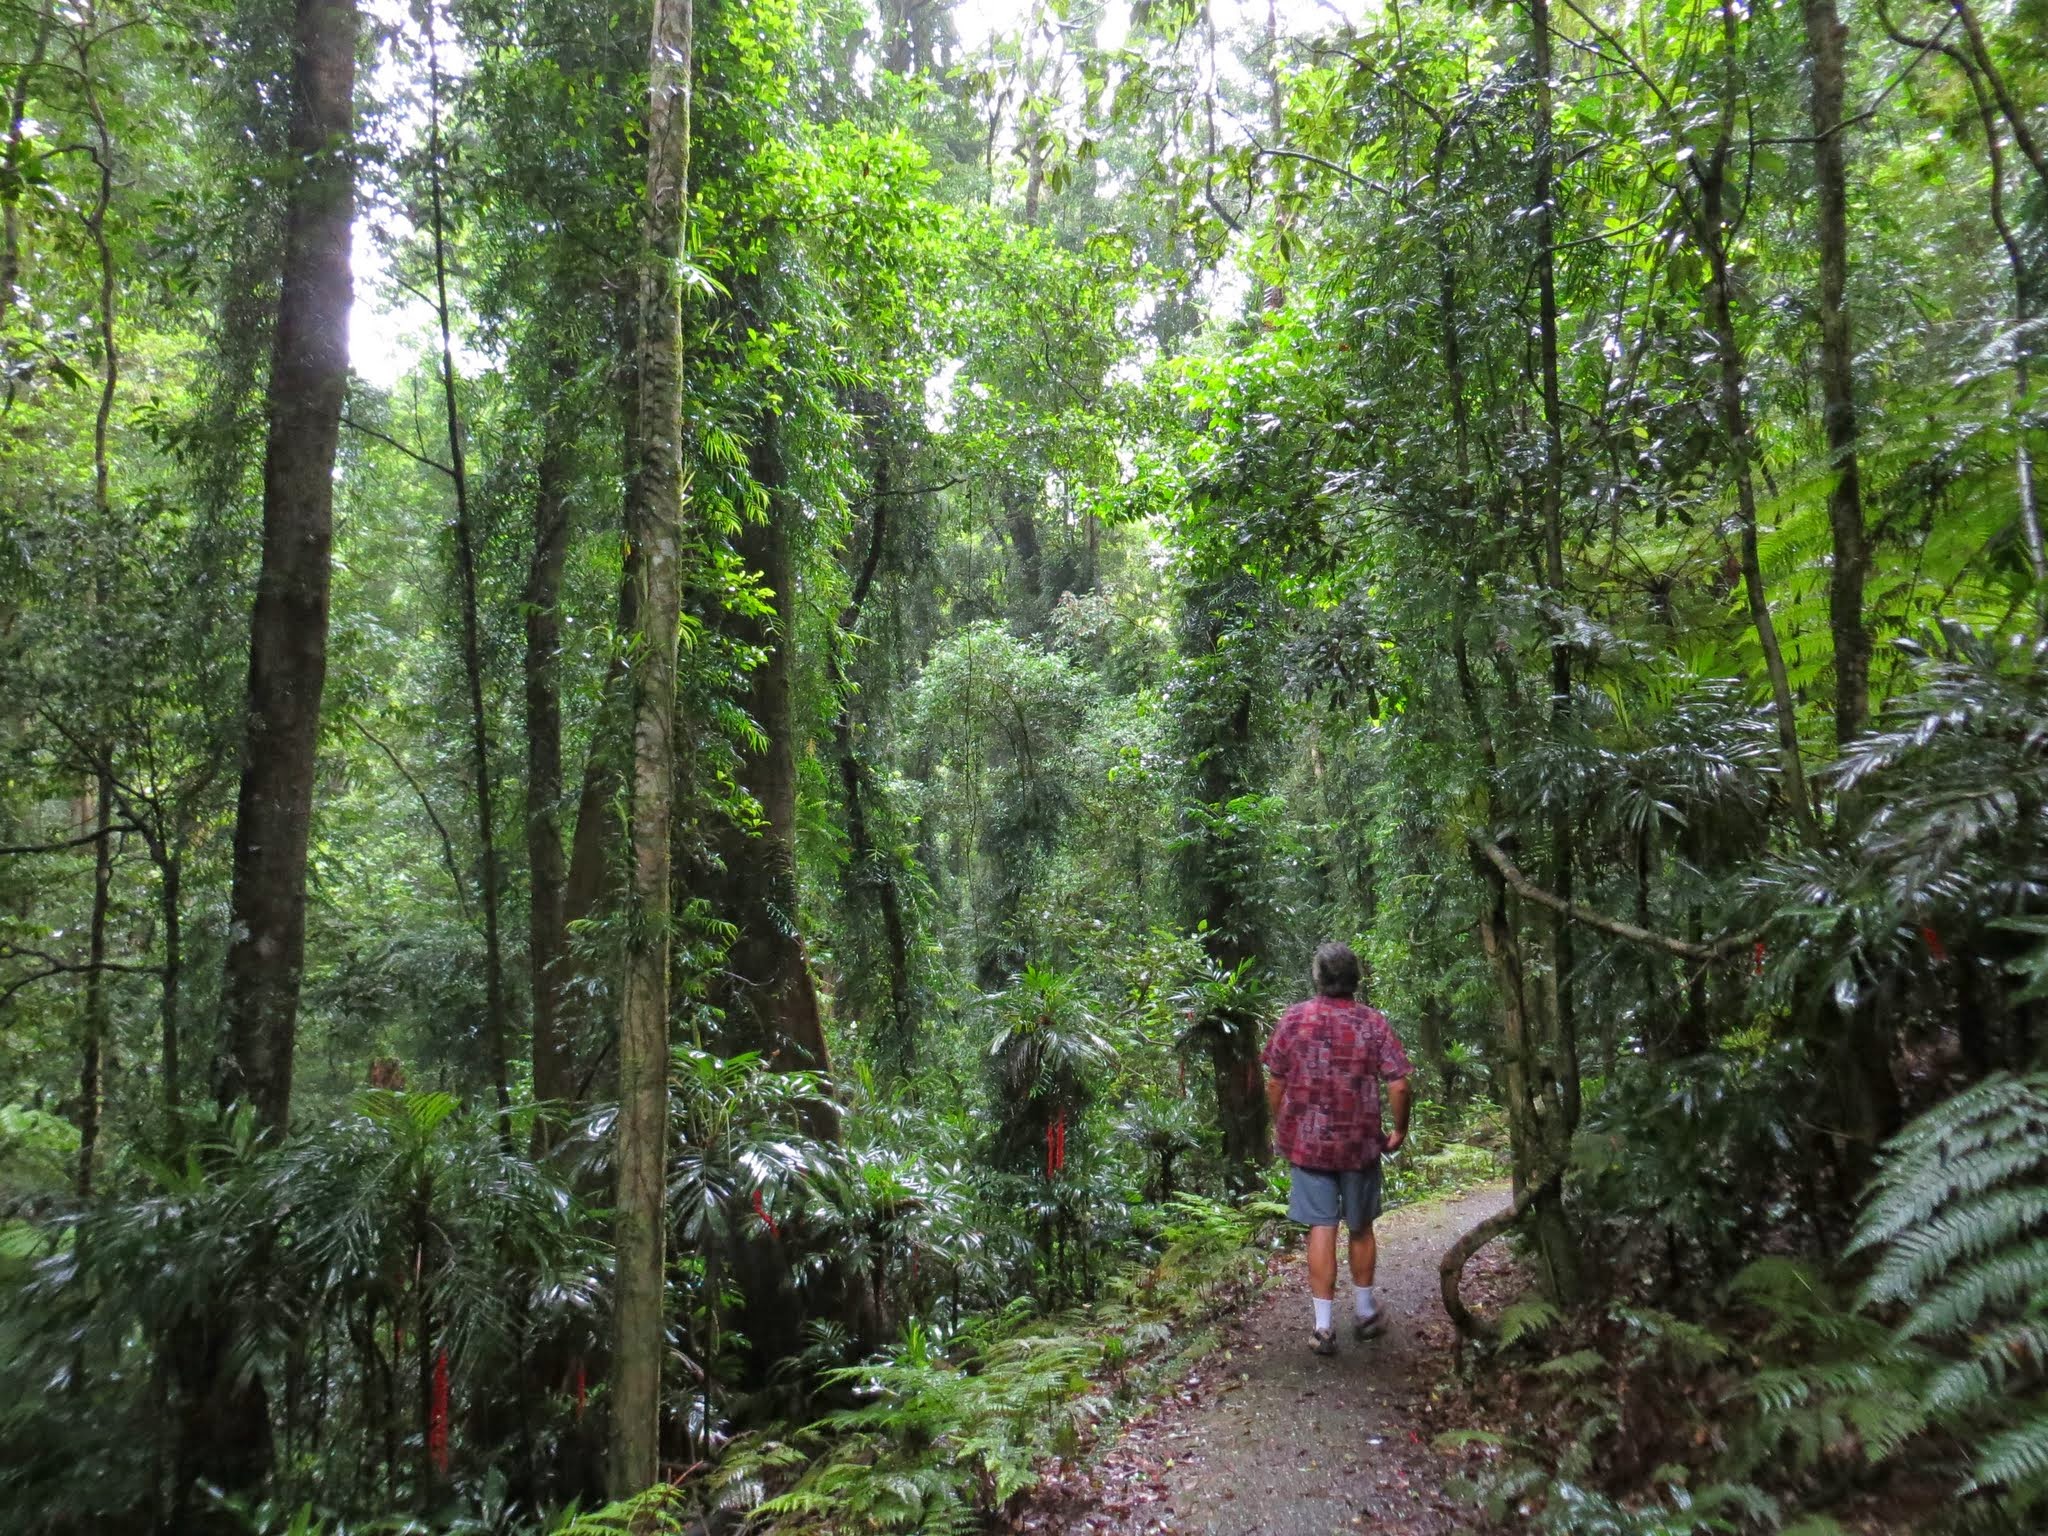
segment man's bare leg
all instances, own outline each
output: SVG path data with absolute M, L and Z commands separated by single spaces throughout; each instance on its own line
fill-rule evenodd
M 1374 1283 L 1376 1262 L 1376 1239 L 1374 1229 L 1368 1226 L 1362 1234 L 1354 1231 L 1351 1236 L 1348 1255 L 1350 1273 L 1354 1286 L 1370 1287 Z M 1334 1286 L 1334 1230 L 1332 1236 L 1332 1286 Z
M 1361 1233 L 1353 1230 L 1349 1246 L 1349 1267 L 1355 1290 L 1354 1330 L 1361 1339 L 1377 1333 L 1380 1327 L 1379 1310 L 1369 1291 L 1374 1282 L 1376 1263 L 1376 1238 L 1373 1228 L 1369 1226 Z
M 1313 1348 L 1317 1355 L 1330 1355 L 1336 1350 L 1333 1312 L 1337 1257 L 1336 1226 L 1313 1225 L 1309 1229 L 1308 1248 L 1309 1285 L 1315 1317 Z
M 1309 1288 L 1312 1298 L 1327 1301 L 1333 1299 L 1336 1280 L 1336 1244 L 1337 1228 L 1333 1226 L 1313 1226 L 1309 1228 L 1308 1247 Z

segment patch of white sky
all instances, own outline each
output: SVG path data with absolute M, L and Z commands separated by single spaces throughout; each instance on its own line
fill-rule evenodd
M 391 388 L 437 341 L 434 306 L 396 283 L 386 249 L 419 234 L 401 212 L 384 201 L 365 201 L 354 230 L 352 260 L 357 285 L 349 338 L 353 367 L 366 383 Z M 424 53 L 409 0 L 366 0 L 366 11 L 379 31 L 412 39 L 414 46 L 403 51 L 380 45 L 367 88 L 378 100 L 399 104 L 389 130 L 403 136 L 424 135 L 426 124 Z M 1319 34 L 1347 25 L 1355 27 L 1381 8 L 1378 0 L 1211 0 L 1211 14 L 1220 36 L 1262 38 L 1272 17 L 1284 37 Z M 1032 0 L 956 0 L 952 15 L 965 56 L 984 56 L 1001 40 L 1019 37 L 1032 24 L 1037 7 Z M 1230 312 L 1241 304 L 1251 279 L 1239 263 L 1227 259 L 1209 276 L 1203 298 L 1214 312 Z M 1109 0 L 1102 7 L 1093 41 L 1106 52 L 1120 48 L 1129 36 L 1132 6 L 1125 0 Z M 936 427 L 948 417 L 959 363 L 945 365 L 927 385 L 927 413 Z M 440 42 L 443 70 L 458 76 L 468 63 L 457 42 L 445 35 Z M 466 367 L 488 366 L 488 360 L 458 340 L 459 361 Z M 1226 48 L 1219 66 L 1245 83 L 1242 64 Z M 1127 320 L 1140 324 L 1156 301 L 1142 296 Z M 1136 378 L 1142 359 L 1121 365 L 1119 377 Z M 1068 101 L 1073 123 L 1080 122 L 1080 101 Z
M 356 286 L 350 318 L 350 360 L 356 375 L 377 388 L 389 390 L 439 344 L 437 312 L 431 301 L 397 282 L 388 251 L 411 243 L 423 234 L 389 196 L 366 184 L 359 189 L 358 213 L 352 232 L 351 266 Z M 380 38 L 364 90 L 387 109 L 384 132 L 401 143 L 423 141 L 428 129 L 426 47 L 410 0 L 363 0 L 371 31 Z M 470 60 L 444 19 L 437 50 L 443 75 L 459 77 Z M 458 367 L 470 372 L 489 361 L 464 344 L 458 296 L 451 293 Z M 403 48 L 392 45 L 389 38 L 405 38 Z

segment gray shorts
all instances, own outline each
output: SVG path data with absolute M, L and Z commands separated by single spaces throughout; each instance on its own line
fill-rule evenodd
M 1367 1169 L 1338 1172 L 1322 1171 L 1293 1166 L 1291 1172 L 1288 1217 L 1293 1221 L 1309 1226 L 1337 1226 L 1340 1218 L 1356 1237 L 1368 1232 L 1381 1210 L 1382 1174 L 1380 1161 L 1375 1160 Z

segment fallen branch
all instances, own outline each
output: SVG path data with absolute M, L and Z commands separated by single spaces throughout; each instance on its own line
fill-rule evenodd
M 1527 1185 L 1508 1208 L 1490 1216 L 1468 1231 L 1446 1252 L 1439 1265 L 1440 1291 L 1445 1309 L 1462 1339 L 1491 1339 L 1498 1336 L 1499 1326 L 1491 1320 L 1478 1317 L 1463 1302 L 1460 1290 L 1463 1271 L 1473 1256 L 1497 1237 L 1514 1227 L 1537 1201 L 1560 1184 L 1565 1170 L 1561 1166 L 1540 1182 Z
M 1590 910 L 1563 899 L 1531 882 L 1518 868 L 1503 849 L 1474 830 L 1467 833 L 1469 845 L 1496 870 L 1507 886 L 1522 898 L 1559 913 L 1571 920 L 1622 940 L 1662 950 L 1679 958 L 1715 964 L 1752 945 L 1758 936 L 1753 932 L 1732 934 L 1704 943 L 1695 943 L 1663 935 Z

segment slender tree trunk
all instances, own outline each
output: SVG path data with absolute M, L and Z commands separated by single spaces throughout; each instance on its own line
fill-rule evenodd
M 1417 1031 L 1420 1054 L 1433 1072 L 1446 1103 L 1455 1105 L 1461 1098 L 1455 1070 L 1447 1054 L 1445 1032 L 1448 1015 L 1443 999 L 1439 994 L 1432 993 L 1425 996 L 1417 1016 Z
M 532 1069 L 535 1100 L 545 1105 L 566 1106 L 578 1098 L 573 1055 L 562 1017 L 562 997 L 568 978 L 566 899 L 567 863 L 561 824 L 563 785 L 560 661 L 561 643 L 560 596 L 568 544 L 569 420 L 560 398 L 570 375 L 565 359 L 556 355 L 548 372 L 557 398 L 544 412 L 532 514 L 532 550 L 525 596 L 524 684 L 527 743 L 526 836 L 530 877 L 529 947 L 532 982 Z M 543 1121 L 536 1121 L 536 1141 L 544 1146 L 550 1140 Z
M 630 737 L 631 695 L 626 654 L 614 655 L 605 680 L 599 721 L 586 759 L 578 798 L 563 901 L 564 933 L 599 914 L 614 894 L 619 820 L 614 806 L 626 784 L 620 744 Z M 611 382 L 619 413 L 622 482 L 630 509 L 641 467 L 637 295 L 633 304 L 620 306 L 618 360 Z M 631 513 L 628 509 L 615 628 L 619 636 L 633 636 L 639 631 L 641 552 L 630 531 Z M 616 1031 L 606 1028 L 604 1045 L 593 1062 L 576 1067 L 576 1101 L 588 1093 L 610 1055 Z M 590 1022 L 579 1005 L 560 1029 L 564 1041 L 572 1043 L 578 1028 Z M 561 1003 L 569 1007 L 573 997 L 563 996 Z
M 631 874 L 619 1048 L 620 1105 L 615 1160 L 618 1172 L 613 1369 L 608 1486 L 615 1497 L 627 1497 L 655 1483 L 659 1471 L 661 1363 L 665 1355 L 665 1205 L 671 873 L 670 847 L 683 513 L 682 334 L 676 267 L 683 250 L 687 205 L 693 34 L 691 0 L 654 0 L 650 52 L 645 229 L 638 332 L 640 464 L 629 495 L 629 539 L 639 552 L 636 644 L 630 661 L 633 731 L 630 828 Z
M 76 1189 L 82 1203 L 93 1195 L 95 1154 L 101 1127 L 104 1093 L 104 1061 L 110 1025 L 106 957 L 112 874 L 112 823 L 114 791 L 110 742 L 102 739 L 95 750 L 95 879 L 89 926 L 81 1063 L 80 1143 Z M 88 10 L 85 40 L 76 49 L 82 93 L 94 130 L 92 156 L 97 174 L 97 196 L 84 222 L 95 249 L 98 271 L 97 316 L 102 369 L 92 439 L 96 535 L 111 541 L 114 537 L 110 479 L 109 428 L 119 380 L 120 357 L 116 329 L 116 274 L 107 228 L 114 186 L 113 146 L 98 94 L 92 50 L 93 20 Z M 104 573 L 95 579 L 94 602 L 102 611 L 109 606 L 114 592 Z
M 871 892 L 883 930 L 889 1001 L 888 1035 L 877 1055 L 901 1075 L 913 1069 L 917 1054 L 917 1023 L 909 960 L 908 932 L 893 857 L 878 848 L 868 819 L 869 773 L 859 754 L 852 703 L 844 697 L 847 687 L 839 640 L 834 636 L 830 658 L 834 683 L 842 695 L 842 704 L 833 721 L 833 735 L 846 811 L 848 845 L 847 894 L 854 903 L 864 900 Z
M 2048 584 L 2048 543 L 2044 538 L 2031 445 L 2023 411 L 2030 391 L 2029 373 L 2032 342 L 2027 333 L 2032 305 L 2028 254 L 2006 212 L 2004 152 L 1999 124 L 2002 116 L 2019 136 L 2027 133 L 2025 120 L 2007 94 L 1995 90 L 1981 66 L 1990 56 L 1972 10 L 1966 5 L 1955 6 L 1959 15 L 1973 30 L 1973 46 L 1969 51 L 1945 42 L 1939 37 L 1915 37 L 1904 33 L 1893 23 L 1881 0 L 1876 11 L 1888 37 L 1900 46 L 1942 54 L 1954 64 L 1971 90 L 1986 138 L 1989 214 L 2007 255 L 2014 291 L 2014 360 L 2015 464 L 2021 534 L 2037 587 Z M 2047 187 L 2048 172 L 2029 136 L 2019 145 Z M 2048 626 L 2048 613 L 2040 621 Z
M 326 657 L 334 463 L 347 376 L 353 212 L 352 104 L 359 16 L 354 0 L 297 0 L 289 142 L 298 172 L 288 195 L 287 230 L 269 390 L 261 568 L 252 622 L 247 714 L 234 844 L 230 926 L 223 1004 L 228 1036 L 217 1089 L 222 1105 L 248 1101 L 268 1130 L 281 1132 L 288 1119 L 304 943 L 306 859 Z
M 1014 626 L 1019 634 L 1027 637 L 1039 633 L 1044 627 L 1050 605 L 1045 589 L 1045 567 L 1034 495 L 1011 477 L 1004 477 L 1000 492 L 1012 558 L 1012 569 L 1017 591 L 1011 602 Z
M 1565 604 L 1562 515 L 1564 462 L 1555 261 L 1553 58 L 1548 0 L 1530 0 L 1536 98 L 1535 197 L 1539 315 L 1539 355 L 1544 428 L 1542 511 L 1544 581 L 1554 606 Z M 1580 1110 L 1580 1079 L 1575 1000 L 1575 938 L 1570 918 L 1558 913 L 1550 920 L 1552 1002 L 1547 1010 L 1566 1136 L 1576 1127 Z M 1548 887 L 1565 902 L 1573 900 L 1576 841 L 1570 806 L 1559 803 L 1550 811 Z M 1550 648 L 1551 730 L 1560 740 L 1568 733 L 1572 712 L 1572 665 L 1560 618 L 1555 618 Z
M 179 1116 L 182 1106 L 182 1071 L 179 1035 L 183 960 L 182 935 L 182 854 L 169 852 L 159 859 L 160 909 L 164 930 L 162 971 L 160 978 L 160 1010 L 162 1091 L 167 1120 L 167 1142 L 174 1150 L 180 1142 Z
M 1570 1143 L 1557 1107 L 1549 1104 L 1544 1090 L 1541 1048 L 1528 1003 L 1528 985 L 1521 961 L 1521 947 L 1500 873 L 1477 858 L 1474 864 L 1488 894 L 1478 922 L 1482 948 L 1493 972 L 1507 1060 L 1505 1073 L 1514 1193 L 1519 1203 L 1526 1194 L 1546 1291 L 1561 1304 L 1576 1300 L 1581 1290 L 1579 1255 L 1564 1209 L 1558 1176 Z
M 2024 106 L 2015 96 L 1992 54 L 1975 8 L 1968 0 L 1951 0 L 1951 7 L 1965 29 L 1977 69 L 2011 132 L 2014 143 L 2034 171 L 2043 192 L 2048 192 L 2048 152 L 2034 135 Z
M 475 529 L 470 507 L 465 443 L 454 364 L 447 278 L 445 197 L 440 124 L 440 81 L 435 20 L 439 0 L 429 0 L 426 16 L 430 72 L 429 172 L 432 237 L 449 467 L 455 502 L 454 531 L 462 613 L 462 653 L 470 714 L 472 769 L 475 779 L 481 896 L 485 932 L 486 990 L 485 1037 L 502 1141 L 510 1142 L 509 1052 L 500 922 L 500 872 L 495 835 L 493 776 L 481 649 Z
M 888 983 L 888 1025 L 877 1057 L 899 1073 L 907 1074 L 915 1063 L 917 1019 L 911 976 L 908 933 L 894 855 L 879 848 L 869 822 L 870 774 L 860 755 L 856 696 L 847 673 L 844 654 L 845 637 L 855 635 L 884 552 L 890 500 L 895 493 L 890 456 L 886 445 L 877 443 L 866 554 L 847 603 L 829 638 L 827 656 L 830 679 L 839 703 L 832 725 L 843 796 L 848 840 L 848 861 L 844 876 L 844 894 L 850 909 L 863 908 L 871 894 L 882 925 Z
M 88 929 L 88 966 L 84 978 L 80 1067 L 79 1146 L 76 1170 L 76 1192 L 81 1203 L 91 1200 L 94 1190 L 96 1152 L 101 1129 L 104 1091 L 103 1069 L 110 1014 L 107 989 L 106 952 L 112 876 L 112 786 L 104 762 L 96 773 L 95 850 L 94 888 Z
M 1830 580 L 1830 615 L 1835 671 L 1835 724 L 1838 749 L 1860 735 L 1867 719 L 1871 646 L 1861 611 L 1869 554 L 1860 497 L 1857 418 L 1853 389 L 1853 341 L 1845 301 L 1848 237 L 1843 107 L 1846 88 L 1846 34 L 1834 0 L 1804 0 L 1803 10 L 1810 64 L 1819 255 L 1820 369 L 1825 430 L 1835 478 L 1828 499 L 1834 554 Z
M 1253 677 L 1217 671 L 1227 625 L 1248 619 L 1231 611 L 1242 606 L 1240 575 L 1231 575 L 1221 583 L 1195 588 L 1183 600 L 1198 617 L 1189 624 L 1190 662 L 1207 673 L 1194 687 L 1223 690 L 1227 710 L 1212 722 L 1207 700 L 1194 706 L 1198 729 L 1187 745 L 1198 762 L 1194 794 L 1214 814 L 1253 789 L 1245 763 L 1253 743 Z M 1239 1187 L 1254 1183 L 1267 1156 L 1270 1127 L 1259 1060 L 1263 1021 L 1253 1017 L 1209 1020 L 1203 1046 L 1210 1059 L 1227 1175 Z M 1190 839 L 1192 909 L 1201 924 L 1205 949 L 1217 965 L 1227 970 L 1258 959 L 1261 939 L 1241 892 L 1236 864 L 1243 851 L 1219 848 L 1209 833 Z
M 1639 928 L 1649 931 L 1652 927 L 1651 886 L 1655 860 L 1654 850 L 1656 826 L 1654 819 L 1647 818 L 1632 840 L 1634 857 L 1634 921 Z M 1648 1022 L 1665 993 L 1663 986 L 1664 964 L 1649 947 L 1645 946 L 1642 953 L 1643 975 L 1642 1041 L 1645 1049 L 1654 1050 Z M 1604 1033 L 1605 1072 L 1611 1084 L 1619 1068 L 1619 1044 L 1615 1029 L 1611 1024 Z
M 765 516 L 740 531 L 735 550 L 744 567 L 758 574 L 769 593 L 767 614 L 728 613 L 720 620 L 734 641 L 762 657 L 748 676 L 747 712 L 761 731 L 762 746 L 741 752 L 739 782 L 761 806 L 763 824 L 751 830 L 723 817 L 711 839 L 721 867 L 708 892 L 718 913 L 738 930 L 713 991 L 737 1048 L 758 1051 L 773 1066 L 824 1072 L 830 1066 L 817 996 L 799 926 L 796 857 L 797 776 L 793 698 L 795 569 L 789 542 L 789 520 L 793 514 L 775 415 L 762 413 L 749 459 L 752 476 L 768 495 Z M 836 1135 L 831 1111 L 821 1104 L 809 1120 L 814 1134 Z
M 1271 144 L 1278 146 L 1285 141 L 1285 95 L 1279 73 L 1281 35 L 1278 20 L 1278 0 L 1269 0 L 1265 29 L 1267 108 L 1267 130 Z M 1276 160 L 1273 219 L 1274 262 L 1284 274 L 1286 259 L 1284 247 L 1293 219 L 1283 206 L 1282 189 L 1287 160 Z M 1262 296 L 1262 307 L 1270 316 L 1284 310 L 1288 296 L 1284 275 L 1267 285 Z
M 1688 968 L 1685 1005 L 1665 1039 L 1669 1049 L 1659 1053 L 1667 1057 L 1688 1057 L 1705 1053 L 1709 1043 L 1709 1017 L 1705 966 L 1693 965 Z M 1681 830 L 1681 853 L 1687 863 L 1697 870 L 1703 862 L 1702 840 L 1695 815 L 1688 817 Z M 1686 902 L 1686 939 L 1696 945 L 1703 934 L 1701 903 L 1696 898 Z
M 36 75 L 44 64 L 56 19 L 50 11 L 44 11 L 38 18 L 36 36 L 30 58 L 18 68 L 9 97 L 8 164 L 17 163 L 26 141 L 27 111 Z M 20 199 L 13 196 L 0 205 L 0 328 L 10 325 L 21 295 L 17 293 L 21 275 L 21 234 Z
M 1743 395 L 1746 365 L 1734 319 L 1733 281 L 1728 258 L 1727 175 L 1740 94 L 1739 22 L 1733 0 L 1721 6 L 1724 81 L 1718 140 L 1707 156 L 1695 156 L 1699 189 L 1697 229 L 1712 277 L 1705 298 L 1706 320 L 1716 343 L 1718 414 L 1737 494 L 1739 525 L 1739 558 L 1749 612 L 1771 686 L 1785 793 L 1803 837 L 1810 841 L 1817 834 L 1798 736 L 1796 709 L 1761 567 L 1753 459 L 1754 445 Z

